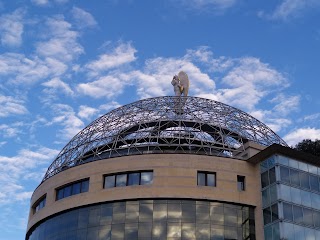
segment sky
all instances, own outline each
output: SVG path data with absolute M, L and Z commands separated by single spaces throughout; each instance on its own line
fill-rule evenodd
M 190 81 L 189 95 L 216 100 L 245 111 L 266 124 L 291 146 L 305 139 L 320 139 L 320 0 L 258 0 L 254 1 L 236 0 L 166 0 L 160 1 L 138 0 L 0 0 L 0 214 L 0 240 L 19 240 L 25 237 L 31 195 L 42 179 L 46 170 L 63 147 L 70 141 L 73 136 L 95 119 L 115 108 L 144 98 L 173 95 L 172 76 L 183 70 L 188 74 Z

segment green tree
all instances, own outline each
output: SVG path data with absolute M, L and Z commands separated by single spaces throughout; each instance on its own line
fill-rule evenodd
M 315 155 L 316 156 L 320 156 L 320 140 L 316 139 L 317 140 L 313 141 L 309 139 L 304 139 L 304 140 L 295 145 L 294 149 Z

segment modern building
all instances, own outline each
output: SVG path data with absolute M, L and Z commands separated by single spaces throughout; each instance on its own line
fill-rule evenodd
M 246 113 L 225 104 L 211 100 L 193 97 L 159 97 L 138 101 L 118 108 L 98 118 L 76 135 L 62 150 L 49 167 L 41 183 L 32 194 L 26 240 L 98 240 L 102 239 L 117 240 L 187 240 L 258 239 L 315 240 L 320 238 L 320 159 L 311 155 L 301 153 L 289 148 L 286 143 L 267 126 Z

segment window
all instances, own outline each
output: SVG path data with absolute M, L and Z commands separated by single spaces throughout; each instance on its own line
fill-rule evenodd
M 105 175 L 104 178 L 104 188 L 123 187 L 123 186 L 144 185 L 152 184 L 153 180 L 153 171 L 139 171 L 137 172 L 128 172 L 118 173 L 110 175 Z
M 200 186 L 209 186 L 216 187 L 216 173 L 214 172 L 205 172 L 199 171 L 197 175 L 197 185 Z
M 239 191 L 245 191 L 245 176 L 243 176 L 237 175 L 237 186 Z
M 33 212 L 35 213 L 37 212 L 44 207 L 45 207 L 46 201 L 46 195 L 42 196 L 34 205 L 33 208 Z
M 89 186 L 89 179 L 85 179 L 72 183 L 69 184 L 59 188 L 56 191 L 56 200 L 59 200 L 67 197 L 85 192 L 88 192 Z

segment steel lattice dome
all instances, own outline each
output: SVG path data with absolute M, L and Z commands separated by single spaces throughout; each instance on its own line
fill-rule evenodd
M 248 114 L 238 109 L 216 101 L 195 97 L 176 97 L 168 96 L 141 100 L 118 108 L 98 118 L 77 134 L 61 151 L 46 172 L 43 181 L 64 170 L 85 163 L 98 160 L 129 155 L 162 153 L 197 154 L 231 157 L 244 151 L 244 144 L 249 140 L 265 146 L 275 143 L 287 146 L 285 142 L 267 126 Z

